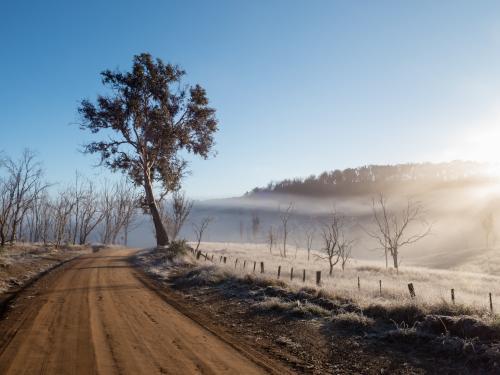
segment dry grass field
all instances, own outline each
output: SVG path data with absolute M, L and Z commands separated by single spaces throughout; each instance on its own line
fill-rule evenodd
M 428 267 L 402 266 L 397 274 L 393 268 L 386 269 L 383 262 L 351 259 L 343 272 L 338 264 L 335 268 L 332 276 L 328 276 L 328 262 L 317 257 L 320 253 L 312 250 L 309 262 L 306 249 L 289 248 L 286 259 L 279 255 L 279 249 L 273 249 L 271 254 L 266 244 L 201 243 L 200 250 L 212 258 L 220 273 L 242 277 L 248 274 L 255 274 L 257 278 L 277 279 L 278 267 L 281 267 L 280 280 L 285 282 L 292 288 L 299 289 L 305 286 L 322 290 L 329 295 L 355 301 L 362 309 L 374 304 L 386 306 L 413 303 L 432 309 L 438 308 L 459 310 L 465 313 L 482 316 L 490 313 L 489 293 L 492 294 L 493 312 L 500 312 L 500 277 L 492 274 L 478 272 L 481 267 L 495 268 L 495 264 L 500 262 L 500 255 L 496 255 L 494 249 L 468 262 L 468 265 L 459 265 L 452 269 L 437 269 Z M 417 296 L 413 299 L 409 296 L 408 283 L 413 284 Z M 321 271 L 321 284 L 316 286 L 316 271 Z M 260 274 L 260 262 L 264 262 L 264 273 Z M 455 305 L 451 300 L 451 289 L 454 289 Z M 304 269 L 306 274 L 306 281 L 302 281 Z M 206 263 L 204 256 L 197 262 Z M 221 262 L 221 258 L 226 257 L 226 263 Z M 258 262 L 254 273 L 254 262 Z M 293 267 L 293 280 L 291 280 L 291 271 Z M 360 284 L 358 289 L 358 276 Z

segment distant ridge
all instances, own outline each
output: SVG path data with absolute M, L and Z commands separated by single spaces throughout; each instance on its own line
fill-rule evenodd
M 390 188 L 405 187 L 413 185 L 430 185 L 443 184 L 447 185 L 483 182 L 491 180 L 496 177 L 493 171 L 499 168 L 496 164 L 470 161 L 452 161 L 439 163 L 412 163 L 389 165 L 369 165 L 341 170 L 326 171 L 317 176 L 313 175 L 303 178 L 286 179 L 278 182 L 271 182 L 264 188 L 257 187 L 244 195 L 250 197 L 274 193 L 311 196 L 354 195 L 384 191 Z

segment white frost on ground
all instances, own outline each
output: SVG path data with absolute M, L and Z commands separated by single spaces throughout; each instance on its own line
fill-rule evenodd
M 200 249 L 203 253 L 207 253 L 210 260 L 213 256 L 215 266 L 238 277 L 253 273 L 254 262 L 257 262 L 255 276 L 276 279 L 279 265 L 281 268 L 280 280 L 287 282 L 290 286 L 299 288 L 303 286 L 317 288 L 315 284 L 316 271 L 321 271 L 321 289 L 336 296 L 354 299 L 361 307 L 374 303 L 382 305 L 412 301 L 409 295 L 408 283 L 413 283 L 416 294 L 414 302 L 432 304 L 451 302 L 451 289 L 455 290 L 456 304 L 467 305 L 479 310 L 489 310 L 489 293 L 492 293 L 494 311 L 500 311 L 500 277 L 483 273 L 452 270 L 443 270 L 402 265 L 398 275 L 393 269 L 386 270 L 383 262 L 352 260 L 343 272 L 339 265 L 336 265 L 332 277 L 328 276 L 328 262 L 316 257 L 317 252 L 312 252 L 309 262 L 307 258 L 307 250 L 290 247 L 286 258 L 279 256 L 279 249 L 273 249 L 271 254 L 267 245 L 261 244 L 219 243 L 202 243 Z M 264 262 L 265 273 L 260 275 L 260 262 Z M 202 256 L 197 262 L 201 265 L 208 263 Z M 306 282 L 302 283 L 303 269 L 306 269 Z M 292 266 L 294 270 L 294 281 L 290 280 Z M 220 261 L 220 257 L 226 257 L 226 264 Z M 380 294 L 380 280 L 382 284 L 382 294 Z M 360 289 L 358 289 L 358 276 L 360 280 Z M 500 255 L 496 259 L 500 261 Z

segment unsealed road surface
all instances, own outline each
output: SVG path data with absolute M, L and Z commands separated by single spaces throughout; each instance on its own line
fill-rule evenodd
M 142 283 L 137 272 L 127 260 L 134 250 L 126 249 L 109 249 L 83 256 L 40 280 L 18 297 L 12 309 L 0 323 L 0 374 L 198 374 L 258 374 L 268 372 L 272 365 L 265 367 L 240 348 L 229 343 L 182 313 L 164 300 L 153 290 Z

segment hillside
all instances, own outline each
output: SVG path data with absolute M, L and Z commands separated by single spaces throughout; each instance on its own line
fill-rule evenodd
M 382 192 L 390 192 L 394 190 L 415 191 L 423 191 L 438 188 L 471 185 L 485 182 L 495 178 L 495 171 L 499 167 L 493 164 L 465 161 L 453 161 L 444 163 L 413 163 L 390 165 L 369 165 L 341 170 L 325 171 L 317 176 L 313 175 L 306 178 L 294 178 L 270 183 L 264 188 L 255 188 L 246 196 L 258 196 L 268 194 L 287 194 L 318 197 L 343 196 L 370 194 Z

